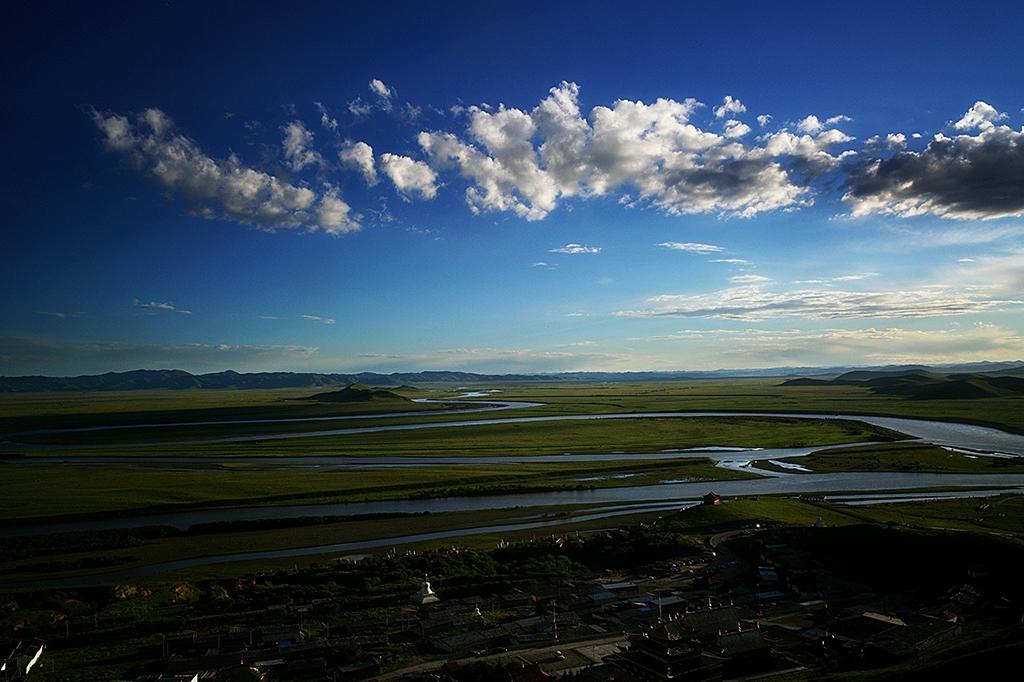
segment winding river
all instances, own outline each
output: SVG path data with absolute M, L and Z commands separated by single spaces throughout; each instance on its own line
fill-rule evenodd
M 184 528 L 200 523 L 317 516 L 345 516 L 379 513 L 445 512 L 521 508 L 526 516 L 502 525 L 447 530 L 431 533 L 319 546 L 194 558 L 58 581 L 41 581 L 19 585 L 39 587 L 111 581 L 177 569 L 224 562 L 339 553 L 475 534 L 531 529 L 647 511 L 668 510 L 691 505 L 712 487 L 719 495 L 800 494 L 826 495 L 848 504 L 868 504 L 899 500 L 931 499 L 936 496 L 971 496 L 1024 492 L 1024 474 L 941 474 L 874 472 L 816 473 L 791 469 L 787 471 L 756 470 L 763 478 L 707 482 L 665 481 L 654 485 L 454 498 L 391 500 L 329 504 L 210 509 L 118 518 L 89 519 L 32 524 L 2 523 L 0 531 L 6 536 L 166 525 Z M 173 444 L 262 441 L 378 432 L 572 420 L 720 417 L 781 417 L 801 419 L 854 420 L 897 431 L 922 441 L 978 456 L 1024 457 L 1024 436 L 970 424 L 866 415 L 748 412 L 626 413 L 493 418 L 332 429 L 308 432 L 182 441 Z M 636 454 L 574 454 L 539 456 L 435 457 L 253 457 L 229 458 L 120 456 L 94 455 L 5 459 L 6 465 L 64 463 L 116 466 L 163 466 L 216 467 L 227 462 L 330 469 L 353 467 L 443 466 L 532 462 L 587 462 L 609 460 L 657 460 L 707 456 L 730 468 L 746 468 L 751 460 L 801 456 L 823 448 L 744 449 L 710 445 L 704 448 Z M 548 506 L 577 507 L 580 511 L 553 520 L 530 515 L 530 509 Z M 503 410 L 539 406 L 535 403 L 489 401 L 486 406 L 460 409 L 460 413 Z M 451 414 L 453 410 L 373 415 L 378 418 Z M 223 422 L 217 424 L 318 421 L 338 418 L 317 418 Z M 165 425 L 132 425 L 102 429 L 159 427 Z M 942 489 L 946 492 L 922 493 L 921 489 Z

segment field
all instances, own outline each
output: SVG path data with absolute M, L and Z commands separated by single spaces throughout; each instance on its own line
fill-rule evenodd
M 966 422 L 991 425 L 1013 431 L 1024 432 L 1024 398 L 1012 397 L 951 400 L 915 400 L 894 396 L 872 394 L 867 388 L 855 386 L 781 386 L 780 379 L 732 379 L 678 382 L 614 383 L 580 385 L 508 386 L 500 397 L 512 400 L 533 400 L 546 403 L 545 413 L 640 411 L 754 411 L 832 413 L 898 416 Z
M 993 425 L 1009 430 L 1024 431 L 1024 398 L 1010 397 L 952 400 L 913 400 L 898 396 L 876 395 L 860 386 L 781 386 L 780 378 L 641 382 L 489 384 L 480 388 L 501 390 L 493 399 L 544 402 L 545 406 L 500 413 L 504 416 L 673 411 L 752 411 L 869 414 L 952 420 Z M 318 389 L 264 390 L 207 390 L 0 394 L 0 434 L 37 428 L 63 428 L 118 424 L 345 415 L 368 411 L 364 406 L 304 401 Z M 426 386 L 395 391 L 408 398 L 452 398 L 463 392 L 462 387 Z M 435 405 L 400 403 L 400 410 L 439 408 Z M 388 412 L 387 406 L 375 404 L 370 412 Z M 443 420 L 468 417 L 442 416 L 431 420 Z
M 18 465 L 5 467 L 4 497 L 0 500 L 0 519 L 11 521 L 17 518 L 75 516 L 83 514 L 168 511 L 212 507 L 332 503 L 356 501 L 561 490 L 579 490 L 619 485 L 644 485 L 669 480 L 719 480 L 754 477 L 755 475 L 716 467 L 708 459 L 690 458 L 632 463 L 621 460 L 581 464 L 561 463 L 462 465 L 454 468 L 444 467 L 375 468 L 335 471 L 284 469 L 269 466 L 231 465 L 214 470 L 177 467 L 172 471 L 142 467 L 120 469 L 113 475 L 108 467 L 72 465 Z M 39 494 L 59 490 L 61 494 Z
M 755 477 L 747 472 L 715 466 L 712 459 L 699 457 L 644 461 L 630 458 L 633 453 L 664 453 L 711 446 L 758 447 L 838 446 L 873 441 L 877 445 L 829 448 L 792 461 L 818 472 L 881 471 L 998 474 L 1023 471 L 1017 461 L 972 457 L 921 444 L 897 442 L 903 435 L 855 421 L 760 417 L 628 418 L 469 425 L 451 428 L 316 435 L 277 440 L 263 437 L 329 430 L 527 417 L 692 411 L 754 411 L 901 415 L 999 424 L 1010 431 L 1024 428 L 1020 399 L 1009 397 L 954 401 L 924 401 L 875 395 L 858 386 L 779 386 L 778 379 L 587 384 L 567 383 L 498 385 L 492 399 L 538 402 L 544 405 L 488 413 L 444 414 L 447 405 L 411 403 L 410 398 L 452 399 L 466 389 L 441 386 L 396 389 L 397 396 L 360 403 L 327 403 L 308 400 L 316 389 L 150 391 L 0 395 L 0 437 L 18 442 L 2 464 L 6 492 L 0 501 L 0 523 L 86 518 L 115 520 L 130 515 L 209 509 L 587 490 L 606 487 L 651 485 L 669 481 L 709 481 Z M 422 528 L 467 528 L 506 516 L 491 509 L 471 519 L 459 512 L 433 514 L 424 519 L 383 521 L 317 520 L 280 527 L 227 527 L 195 537 L 175 533 L 138 540 L 127 555 L 115 547 L 46 562 L 49 575 L 89 573 L 105 566 L 138 566 L 178 556 L 239 552 L 254 548 L 302 547 Z M 608 453 L 601 462 L 472 463 L 473 457 L 558 455 Z M 343 470 L 274 460 L 278 456 L 364 457 L 371 463 Z M 747 516 L 781 514 L 793 504 L 764 497 L 732 507 Z M 20 435 L 21 430 L 163 424 L 159 427 Z M 869 512 L 831 509 L 825 515 L 836 522 L 886 522 Z M 417 457 L 460 456 L 467 463 L 447 466 L 416 465 Z M 201 422 L 313 418 L 320 421 L 206 425 Z M 372 459 L 380 456 L 408 458 L 400 468 L 373 467 Z M 25 573 L 24 561 L 0 565 L 10 581 Z M 92 457 L 128 456 L 139 458 L 122 464 L 87 462 Z M 389 412 L 443 410 L 422 416 L 388 417 Z M 171 462 L 147 463 L 148 456 L 181 458 Z M 554 508 L 543 513 L 566 513 L 569 508 Z M 74 462 L 55 463 L 73 455 Z
M 967 454 L 921 443 L 888 443 L 884 444 L 831 448 L 818 451 L 807 456 L 786 460 L 817 472 L 879 471 L 934 473 L 1024 473 L 1024 463 L 1018 458 L 990 457 Z
M 368 403 L 315 402 L 307 398 L 327 389 L 307 388 L 286 389 L 212 390 L 155 390 L 24 393 L 0 393 L 0 432 L 97 426 L 116 424 L 161 423 L 188 421 L 210 421 L 240 419 L 277 419 L 368 414 L 396 411 L 442 410 L 446 405 L 411 402 L 415 399 L 432 396 L 430 392 L 413 389 L 396 389 L 395 393 L 405 399 L 375 400 Z

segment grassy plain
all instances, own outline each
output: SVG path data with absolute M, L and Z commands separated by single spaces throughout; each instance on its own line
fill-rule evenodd
M 405 549 L 424 549 L 448 543 L 487 551 L 499 542 L 626 525 L 667 515 L 663 510 L 578 522 L 568 520 L 569 513 L 586 514 L 587 504 L 571 507 L 545 507 L 408 515 L 391 518 L 358 518 L 319 522 L 300 519 L 295 527 L 181 533 L 167 537 L 143 537 L 139 542 L 124 546 L 15 559 L 0 562 L 0 593 L 4 584 L 21 580 L 84 575 L 101 570 L 121 570 L 165 561 L 221 554 L 315 546 L 424 533 L 455 528 L 467 529 L 520 522 L 525 517 L 554 521 L 552 525 L 538 528 L 468 534 L 449 541 L 428 541 L 401 545 Z M 991 498 L 946 500 L 852 507 L 815 500 L 770 496 L 727 500 L 716 506 L 697 506 L 672 515 L 673 528 L 699 542 L 716 533 L 748 529 L 756 523 L 764 527 L 808 527 L 820 520 L 830 527 L 854 525 L 892 525 L 920 529 L 981 533 L 1024 541 L 1024 497 L 1011 495 Z M 227 563 L 196 567 L 132 580 L 134 584 L 163 585 L 185 580 L 238 576 L 258 570 L 308 565 L 340 553 L 328 552 L 300 557 Z M 77 565 L 91 561 L 104 568 L 82 568 Z
M 829 413 L 900 416 L 916 418 L 950 420 L 991 425 L 1024 433 L 1024 398 L 1018 397 L 947 400 L 915 400 L 894 396 L 875 395 L 865 388 L 854 386 L 780 386 L 782 379 L 744 379 L 606 383 L 592 384 L 511 385 L 504 388 L 501 398 L 513 400 L 532 400 L 546 403 L 544 412 L 550 414 L 560 413 L 637 411 L 753 411 Z
M 485 387 L 503 389 L 494 399 L 537 401 L 546 405 L 488 414 L 434 415 L 279 424 L 178 427 L 65 434 L 68 443 L 91 439 L 100 449 L 25 449 L 23 462 L 0 465 L 6 489 L 0 501 L 0 520 L 92 514 L 118 515 L 198 508 L 335 502 L 575 489 L 623 485 L 649 485 L 672 479 L 711 480 L 749 475 L 712 466 L 710 460 L 629 461 L 630 453 L 670 451 L 711 445 L 757 447 L 824 446 L 896 439 L 900 435 L 858 422 L 749 417 L 574 420 L 321 436 L 284 440 L 199 444 L 127 444 L 137 439 L 167 440 L 379 425 L 513 417 L 680 411 L 757 411 L 885 414 L 996 423 L 1011 429 L 1024 429 L 1024 403 L 1014 398 L 950 401 L 915 401 L 871 394 L 856 386 L 781 387 L 777 380 L 742 380 L 589 384 L 517 384 Z M 438 409 L 413 403 L 329 404 L 301 400 L 317 390 L 208 390 L 73 394 L 0 395 L 0 431 L 124 424 L 346 416 L 375 411 Z M 837 448 L 795 461 L 818 471 L 917 471 L 1003 473 L 1022 469 L 1016 462 L 972 458 L 931 447 L 902 442 L 857 448 Z M 302 469 L 272 461 L 280 455 L 403 456 L 556 455 L 564 453 L 622 453 L 615 461 L 353 469 L 336 471 Z M 34 463 L 34 458 L 99 455 L 152 455 L 223 458 L 268 456 L 265 461 L 163 466 L 100 466 Z M 314 529 L 265 531 L 257 540 L 294 546 L 318 542 L 334 532 L 319 524 Z M 241 551 L 250 545 L 245 533 L 217 533 L 195 543 L 196 552 Z M 786 517 L 796 506 L 763 498 L 735 503 L 739 514 Z M 452 397 L 461 392 L 450 387 L 404 391 L 410 397 Z M 831 511 L 827 514 L 865 521 L 867 511 Z M 429 521 L 442 526 L 462 521 L 440 514 Z M 165 543 L 168 554 L 184 550 L 181 538 Z
M 667 411 L 752 411 L 875 414 L 969 421 L 1024 431 L 1024 401 L 1011 398 L 924 401 L 874 395 L 859 387 L 780 387 L 777 380 L 754 380 L 485 386 L 504 390 L 494 398 L 545 402 L 544 406 L 491 414 L 441 415 L 268 425 L 238 425 L 99 432 L 50 439 L 107 445 L 97 450 L 27 450 L 25 463 L 2 464 L 1 519 L 84 514 L 132 514 L 145 510 L 325 502 L 658 483 L 667 479 L 712 479 L 745 475 L 714 467 L 706 460 L 630 461 L 628 453 L 716 445 L 772 447 L 839 444 L 891 438 L 893 434 L 855 423 L 742 418 L 579 421 L 497 425 L 241 443 L 165 446 L 152 441 L 392 424 L 528 416 Z M 415 543 L 402 548 L 456 544 L 491 551 L 497 541 L 620 526 L 665 514 L 659 511 L 570 523 L 569 506 L 367 518 L 307 520 L 287 526 L 248 526 L 134 535 L 132 531 L 95 534 L 46 549 L 27 541 L 23 557 L 0 559 L 0 585 L 26 579 L 83 575 L 193 557 L 325 545 L 460 528 L 476 533 L 453 540 Z M 222 580 L 286 568 L 265 580 L 268 600 L 298 604 L 331 591 L 306 584 L 306 574 L 289 570 L 335 557 L 337 552 L 296 558 L 225 563 L 186 569 L 131 581 L 154 590 L 150 596 L 121 601 L 110 598 L 110 587 L 9 596 L 22 607 L 0 617 L 4 634 L 38 631 L 56 642 L 46 662 L 83 679 L 118 679 L 141 658 L 158 652 L 159 632 L 205 627 L 211 615 L 175 602 L 173 589 L 178 583 L 213 578 Z M 317 389 L 238 391 L 142 391 L 126 393 L 0 395 L 0 433 L 31 429 L 168 422 L 346 416 L 373 411 L 437 410 L 436 404 L 325 404 L 302 401 Z M 1019 543 L 1024 535 L 1024 498 L 1019 496 L 849 507 L 812 500 L 761 496 L 694 508 L 673 516 L 672 529 L 697 545 L 714 534 L 761 525 L 801 528 L 821 519 L 827 526 L 891 525 L 994 535 Z M 33 457 L 100 454 L 243 456 L 266 455 L 463 455 L 610 452 L 623 452 L 615 461 L 315 471 L 267 461 L 155 467 L 134 465 L 118 467 L 32 463 Z M 820 471 L 1015 472 L 1019 463 L 965 456 L 924 445 L 888 443 L 862 448 L 836 448 L 794 461 Z M 556 521 L 552 527 L 490 532 L 483 527 L 518 522 L 528 517 Z M 369 581 L 333 591 L 364 601 L 373 596 Z M 407 393 L 411 397 L 451 397 L 457 393 L 448 386 Z M 264 622 L 267 614 L 229 615 L 222 623 Z M 67 623 L 81 638 L 56 639 Z M 325 571 L 333 582 L 342 575 L 334 564 Z M 405 601 L 411 588 L 400 585 L 396 592 Z M 68 679 L 61 671 L 48 679 Z M 129 446 L 138 439 L 150 445 Z
M 125 445 L 113 443 L 108 446 L 77 450 L 54 446 L 50 449 L 27 450 L 26 454 L 49 456 L 98 454 L 226 457 L 241 456 L 408 456 L 553 455 L 568 453 L 614 453 L 657 452 L 707 446 L 765 447 L 790 447 L 828 445 L 900 438 L 896 432 L 848 420 L 818 420 L 766 417 L 695 417 L 685 419 L 671 418 L 576 420 L 476 425 L 455 427 L 325 435 L 274 440 L 208 443 L 162 443 Z M 173 439 L 175 429 L 167 429 L 162 438 Z
M 751 474 L 715 467 L 710 460 L 699 458 L 636 462 L 619 460 L 588 463 L 538 463 L 439 467 L 377 468 L 324 471 L 245 465 L 235 465 L 215 470 L 180 467 L 170 470 L 142 467 L 116 469 L 84 465 L 21 464 L 4 466 L 4 494 L 0 499 L 0 521 L 29 518 L 133 511 L 140 513 L 210 507 L 332 503 L 352 501 L 582 489 L 628 485 L 647 485 L 669 480 L 717 480 L 755 477 Z M 58 490 L 60 494 L 40 494 Z
M 196 557 L 336 544 L 433 532 L 455 528 L 473 528 L 521 521 L 524 516 L 537 517 L 548 515 L 553 521 L 568 514 L 562 508 L 551 507 L 526 510 L 514 508 L 507 509 L 408 515 L 397 515 L 393 518 L 358 518 L 325 523 L 312 523 L 285 528 L 248 528 L 236 531 L 179 534 L 166 537 L 147 537 L 140 532 L 141 542 L 132 546 L 64 553 L 54 556 L 40 556 L 0 562 L 0 591 L 5 582 L 63 576 L 86 575 L 96 572 L 96 568 L 71 568 L 79 562 L 93 561 L 96 565 L 107 564 L 107 570 L 123 570 L 155 563 Z M 176 572 L 176 576 L 224 575 L 224 567 L 223 563 L 214 567 L 199 567 Z M 278 564 L 288 566 L 324 558 L 325 554 L 339 554 L 326 552 L 318 556 L 283 559 Z M 527 533 L 544 535 L 550 532 L 542 528 Z M 249 562 L 246 570 L 267 562 Z M 159 583 L 165 582 L 167 578 L 157 577 L 153 581 Z M 510 536 L 499 532 L 494 538 Z M 582 505 L 578 511 L 583 512 L 588 508 Z M 131 537 L 133 532 L 127 531 L 126 536 Z
M 441 421 L 511 416 L 670 411 L 751 411 L 866 414 L 967 421 L 1024 432 L 1024 398 L 1016 397 L 951 400 L 917 400 L 873 394 L 866 388 L 854 386 L 780 386 L 781 379 L 746 379 L 584 383 L 522 383 L 486 385 L 501 390 L 492 399 L 543 402 L 544 406 L 506 411 L 499 414 L 441 415 L 393 419 L 351 420 L 345 426 L 379 425 L 415 421 Z M 278 390 L 210 390 L 0 394 L 0 433 L 43 428 L 63 428 L 119 424 L 341 416 L 372 412 L 389 412 L 391 406 L 376 402 L 370 407 L 359 404 L 320 403 L 304 400 L 318 389 L 282 389 Z M 406 397 L 454 398 L 463 391 L 447 385 L 398 390 Z M 395 401 L 397 411 L 436 410 L 439 406 Z
M 40 429 L 80 428 L 112 425 L 253 419 L 282 419 L 369 414 L 399 411 L 428 411 L 445 409 L 446 404 L 416 403 L 412 399 L 430 396 L 428 391 L 399 389 L 394 392 L 409 400 L 375 399 L 371 401 L 346 403 L 313 401 L 306 399 L 327 389 L 317 388 L 298 389 L 150 390 L 124 391 L 20 393 L 0 393 L 0 434 Z M 453 392 L 443 392 L 444 397 L 454 396 Z
M 1018 458 L 980 456 L 953 451 L 923 443 L 901 442 L 849 447 L 832 448 L 818 451 L 809 455 L 785 460 L 811 469 L 816 472 L 883 471 L 921 473 L 944 473 L 995 474 L 1024 473 L 1024 459 Z

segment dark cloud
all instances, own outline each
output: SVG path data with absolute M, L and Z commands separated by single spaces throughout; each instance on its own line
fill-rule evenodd
M 957 219 L 984 219 L 1024 215 L 1024 130 L 1016 131 L 1006 126 L 987 126 L 976 135 L 939 136 L 920 152 L 904 151 L 884 160 L 876 160 L 861 166 L 848 177 L 845 199 L 851 206 L 855 215 L 885 213 L 905 217 L 928 214 Z

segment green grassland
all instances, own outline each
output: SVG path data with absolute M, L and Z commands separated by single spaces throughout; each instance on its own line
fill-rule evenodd
M 878 395 L 861 386 L 780 386 L 780 379 L 732 379 L 649 382 L 563 383 L 538 384 L 522 383 L 488 386 L 502 390 L 493 399 L 543 402 L 543 406 L 502 412 L 500 416 L 512 416 L 665 411 L 753 411 L 867 414 L 967 421 L 1024 432 L 1024 398 L 1018 396 L 974 399 L 915 400 L 893 395 Z M 0 433 L 43 428 L 63 428 L 119 424 L 250 419 L 296 418 L 439 409 L 437 405 L 401 401 L 364 403 L 328 403 L 306 400 L 316 392 L 309 389 L 225 390 L 140 391 L 118 392 L 0 394 Z M 480 419 L 498 415 L 477 414 L 349 421 L 347 426 L 459 419 Z M 452 398 L 462 391 L 436 385 L 428 388 L 394 390 L 405 398 Z
M 719 506 L 701 506 L 686 510 L 678 515 L 678 522 L 687 524 L 695 532 L 709 532 L 748 525 L 750 521 L 782 526 L 810 526 L 819 518 L 828 526 L 860 524 L 905 526 L 918 529 L 962 531 L 1016 537 L 1024 541 L 1024 497 L 1017 494 L 983 498 L 943 499 L 852 507 L 818 500 L 769 496 L 725 500 Z
M 526 455 L 574 453 L 653 452 L 715 445 L 745 447 L 800 447 L 895 439 L 902 434 L 854 421 L 801 419 L 774 417 L 695 417 L 686 419 L 670 418 L 579 420 L 476 425 L 459 427 L 328 435 L 276 440 L 216 443 L 155 443 L 148 445 L 111 445 L 102 449 L 62 450 L 59 446 L 31 453 L 43 456 L 103 454 L 225 457 L 236 456 L 300 456 L 311 455 L 376 456 L 423 456 Z M 168 432 L 165 439 L 174 437 Z
M 63 576 L 84 575 L 100 570 L 122 569 L 191 557 L 313 546 L 424 533 L 452 528 L 470 528 L 517 522 L 527 515 L 556 520 L 586 511 L 587 505 L 530 508 L 423 514 L 344 519 L 297 519 L 294 527 L 231 527 L 172 534 L 165 537 L 140 531 L 119 531 L 118 540 L 133 539 L 133 533 L 139 533 L 137 542 L 116 542 L 88 551 L 76 551 L 72 543 L 66 552 L 40 551 L 38 555 L 0 561 L 0 592 L 5 582 Z M 728 499 L 715 506 L 698 506 L 668 515 L 670 532 L 691 536 L 698 543 L 712 535 L 729 532 L 748 532 L 755 527 L 810 527 L 820 520 L 828 527 L 862 525 L 898 526 L 921 530 L 947 530 L 987 534 L 1020 541 L 1024 536 L 1024 497 L 1016 496 L 891 504 L 866 507 L 851 507 L 810 499 L 764 496 L 757 498 Z M 583 531 L 624 525 L 666 516 L 663 512 L 642 512 L 616 518 L 557 524 L 542 528 L 466 535 L 450 542 L 483 550 L 493 548 L 499 540 L 508 541 L 571 531 Z M 227 577 L 276 566 L 307 565 L 324 559 L 324 554 L 303 557 L 202 566 L 134 580 L 152 586 L 205 577 Z M 437 541 L 408 544 L 405 548 L 426 548 L 438 545 Z
M 307 388 L 286 389 L 210 390 L 153 390 L 88 392 L 0 393 L 0 434 L 38 429 L 78 428 L 110 425 L 251 419 L 279 419 L 370 414 L 399 411 L 431 411 L 447 408 L 444 404 L 416 403 L 411 399 L 431 396 L 429 392 L 406 388 L 392 390 L 399 398 L 377 398 L 364 402 L 328 402 L 308 399 L 323 390 Z M 452 397 L 452 392 L 442 392 L 442 397 Z
M 860 386 L 782 386 L 774 379 L 626 383 L 486 385 L 504 391 L 493 399 L 536 401 L 546 405 L 491 414 L 421 416 L 291 424 L 209 426 L 99 432 L 52 437 L 53 442 L 106 445 L 95 450 L 26 449 L 24 462 L 1 464 L 0 520 L 91 515 L 134 515 L 153 511 L 575 489 L 602 486 L 655 484 L 668 479 L 710 480 L 748 476 L 697 458 L 650 461 L 630 460 L 629 454 L 714 445 L 771 447 L 840 445 L 866 441 L 890 441 L 900 435 L 857 422 L 763 418 L 628 419 L 511 424 L 314 437 L 291 440 L 193 445 L 159 445 L 159 441 L 393 424 L 529 416 L 675 411 L 758 411 L 890 415 L 982 423 L 1024 432 L 1024 401 L 1013 396 L 964 400 L 914 400 L 892 395 L 877 395 Z M 1024 496 L 847 507 L 812 499 L 765 496 L 738 499 L 670 514 L 651 512 L 571 523 L 568 515 L 586 511 L 586 505 L 374 517 L 305 519 L 191 529 L 114 530 L 48 540 L 10 539 L 7 548 L 21 548 L 19 557 L 0 556 L 0 586 L 26 579 L 84 575 L 192 557 L 324 545 L 460 528 L 481 530 L 448 542 L 493 553 L 496 542 L 615 527 L 666 517 L 652 534 L 670 534 L 695 551 L 713 536 L 745 537 L 761 527 L 807 529 L 819 520 L 837 532 L 879 525 L 942 538 L 987 535 L 1017 545 L 1024 539 Z M 181 570 L 131 581 L 153 590 L 153 595 L 121 601 L 110 598 L 110 586 L 94 589 L 105 596 L 90 603 L 87 590 L 37 593 L 27 609 L 22 595 L 7 595 L 22 606 L 0 615 L 0 627 L 11 633 L 19 622 L 39 619 L 41 632 L 57 632 L 70 617 L 72 632 L 88 618 L 103 636 L 57 646 L 48 656 L 66 670 L 80 669 L 79 679 L 118 678 L 141 655 L 151 655 L 159 632 L 179 629 L 200 611 L 174 601 L 172 589 L 181 581 L 224 580 L 274 571 L 274 599 L 298 602 L 312 594 L 306 574 L 289 569 L 335 558 L 336 553 L 298 558 L 224 563 Z M 405 400 L 414 397 L 454 397 L 454 387 L 435 386 L 422 390 L 398 390 L 403 398 L 354 403 L 326 403 L 307 400 L 316 390 L 205 390 L 0 395 L 0 434 L 30 429 L 169 422 L 338 416 L 439 409 Z M 834 448 L 792 461 L 818 471 L 1015 472 L 1024 470 L 1016 461 L 969 457 L 922 444 L 884 442 L 878 445 Z M 621 451 L 614 461 L 353 469 L 337 471 L 301 469 L 273 461 L 273 456 L 328 455 L 374 456 L 549 454 Z M 260 462 L 185 463 L 172 468 L 140 465 L 110 467 L 32 462 L 36 458 L 93 454 L 268 457 Z M 559 522 L 549 527 L 507 532 L 483 528 L 538 517 Z M 353 600 L 379 599 L 380 593 L 353 582 Z M 331 562 L 330 580 L 344 580 L 348 569 Z M 403 601 L 411 589 L 403 583 L 393 591 Z M 444 584 L 444 563 L 429 572 Z M 431 548 L 443 543 L 425 542 L 403 547 Z
M 922 473 L 963 473 L 976 474 L 993 473 L 997 474 L 1024 473 L 1024 459 L 970 455 L 923 443 L 899 442 L 821 450 L 806 456 L 784 459 L 819 472 L 884 471 Z
M 923 528 L 963 531 L 1024 538 L 1024 495 L 1006 495 L 997 497 L 968 499 L 938 500 L 923 502 L 891 504 L 858 508 L 855 513 L 874 523 L 892 523 Z
M 752 379 L 700 380 L 633 383 L 522 385 L 498 386 L 504 389 L 501 399 L 546 402 L 544 413 L 614 412 L 621 411 L 753 411 L 831 413 L 884 415 L 959 421 L 997 426 L 1020 432 L 1024 431 L 1024 397 L 1013 397 L 949 400 L 914 400 L 899 396 L 873 394 L 868 388 L 857 386 L 781 386 L 782 379 Z
M 146 537 L 144 532 L 139 533 L 141 543 L 124 543 L 130 546 L 81 552 L 68 552 L 53 556 L 22 558 L 0 562 L 0 591 L 5 582 L 94 573 L 97 569 L 68 569 L 77 563 L 92 559 L 97 565 L 109 562 L 109 569 L 124 569 L 167 561 L 205 556 L 315 546 L 418 534 L 454 528 L 472 528 L 519 521 L 527 513 L 520 509 L 503 509 L 409 515 L 397 515 L 393 518 L 358 518 L 330 523 L 310 523 L 289 528 L 247 529 L 235 532 L 194 533 L 164 537 Z M 192 578 L 205 573 L 223 576 L 225 564 L 212 567 L 199 567 L 178 572 L 177 577 L 187 576 Z M 548 513 L 555 519 L 564 511 L 553 507 L 531 509 L 529 515 Z M 299 557 L 282 560 L 281 566 L 324 559 L 322 555 L 314 558 Z M 157 577 L 152 582 L 165 583 L 166 577 Z M 125 531 L 124 536 L 132 538 L 132 531 Z M 532 532 L 545 534 L 544 528 Z
M 0 499 L 0 520 L 88 514 L 181 510 L 213 506 L 250 506 L 274 504 L 310 504 L 353 501 L 583 489 L 629 485 L 647 485 L 670 479 L 717 480 L 754 477 L 750 474 L 716 467 L 707 459 L 697 458 L 641 462 L 613 461 L 586 463 L 544 463 L 435 467 L 383 468 L 322 471 L 239 465 L 213 470 L 182 467 L 170 470 L 141 467 L 119 469 L 113 474 L 109 468 L 77 465 L 24 464 L 4 466 L 4 494 Z
M 288 440 L 194 445 L 119 445 L 121 437 L 154 436 L 166 439 L 215 433 L 220 427 L 111 431 L 88 434 L 111 445 L 95 450 L 30 449 L 22 463 L 2 465 L 5 493 L 0 500 L 0 519 L 123 514 L 198 508 L 332 502 L 581 489 L 592 487 L 650 485 L 666 480 L 717 480 L 751 475 L 714 467 L 709 460 L 629 461 L 629 453 L 666 451 L 713 445 L 756 447 L 825 446 L 898 439 L 900 434 L 853 421 L 754 417 L 697 417 L 685 419 L 668 418 L 558 421 L 323 436 Z M 872 395 L 862 388 L 846 386 L 779 387 L 776 379 L 596 384 L 506 385 L 496 398 L 543 402 L 547 405 L 489 415 L 433 415 L 421 417 L 262 425 L 271 431 L 509 416 L 700 410 L 750 410 L 888 413 L 977 421 L 978 414 L 1014 425 L 1020 400 L 1001 398 L 966 401 L 908 401 L 897 397 Z M 0 395 L 1 425 L 25 427 L 291 417 L 355 414 L 360 410 L 390 411 L 391 404 L 309 402 L 310 389 L 137 391 L 126 393 Z M 837 448 L 794 460 L 818 471 L 927 471 L 975 473 L 1017 471 L 1017 462 L 970 457 L 908 442 L 859 447 Z M 592 452 L 623 453 L 614 461 L 362 469 L 337 471 L 300 469 L 272 463 L 276 455 L 425 456 L 531 455 Z M 140 466 L 102 467 L 32 463 L 33 458 L 92 454 L 232 457 L 267 455 L 266 461 L 166 468 Z M 409 396 L 451 397 L 455 390 L 401 389 Z M 407 411 L 413 404 L 400 397 L 393 408 Z M 765 513 L 776 502 L 750 501 Z M 243 434 L 251 425 L 223 427 Z M 208 541 L 215 544 L 230 539 L 223 533 Z M 864 518 L 861 512 L 842 512 L 848 518 Z M 743 511 L 746 501 L 732 508 Z

